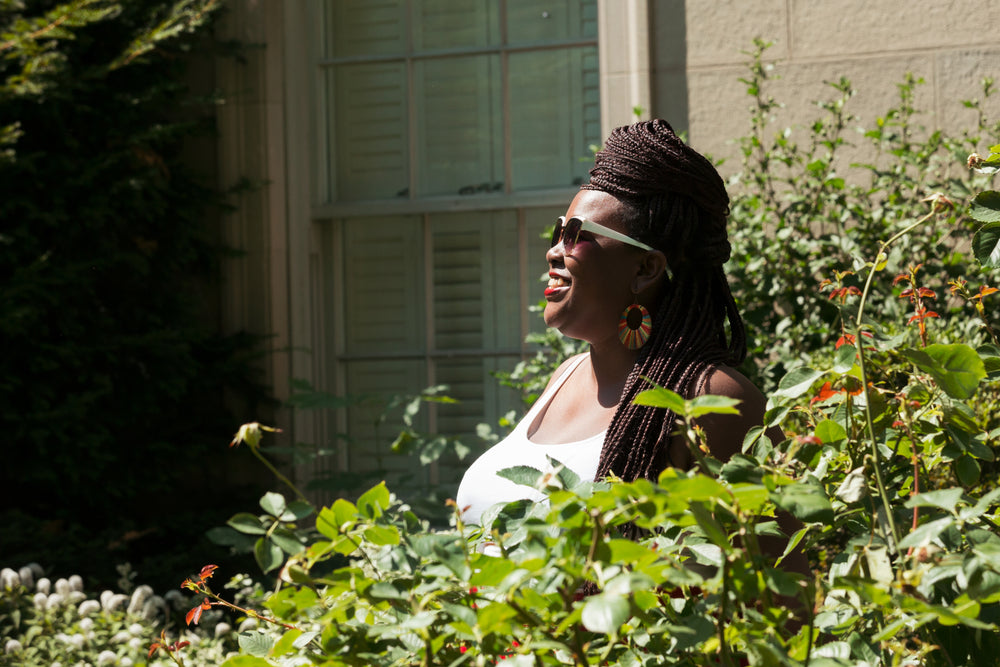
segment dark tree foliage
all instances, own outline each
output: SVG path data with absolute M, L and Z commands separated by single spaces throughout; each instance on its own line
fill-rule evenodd
M 218 0 L 108 2 L 95 0 L 68 3 L 0 1 L 0 363 L 0 429 L 4 459 L 0 467 L 0 511 L 25 530 L 40 520 L 57 541 L 60 535 L 92 535 L 104 548 L 117 536 L 158 533 L 164 539 L 173 517 L 204 508 L 215 493 L 199 475 L 232 431 L 237 417 L 225 417 L 221 399 L 225 390 L 252 393 L 251 340 L 217 335 L 211 318 L 212 280 L 220 254 L 210 222 L 222 203 L 208 173 L 198 173 L 182 158 L 186 147 L 198 139 L 210 141 L 209 105 L 201 105 L 185 87 L 186 68 L 199 61 L 195 51 L 211 45 L 210 20 Z M 44 548 L 47 536 L 8 535 L 0 541 L 0 558 Z M 129 553 L 106 553 L 96 546 L 91 557 L 122 560 Z M 59 556 L 50 552 L 39 557 L 57 563 Z

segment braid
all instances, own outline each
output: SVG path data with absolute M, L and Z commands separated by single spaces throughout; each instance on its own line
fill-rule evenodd
M 607 432 L 597 470 L 598 480 L 613 473 L 629 482 L 643 476 L 654 480 L 667 465 L 667 446 L 676 427 L 677 416 L 669 410 L 634 405 L 636 394 L 650 387 L 642 377 L 684 396 L 690 396 L 712 367 L 722 364 L 738 365 L 746 356 L 745 331 L 722 268 L 731 251 L 726 232 L 729 201 L 722 179 L 708 160 L 682 142 L 665 120 L 654 120 L 616 129 L 596 156 L 590 182 L 582 188 L 604 191 L 620 200 L 629 234 L 665 252 L 674 277 L 665 284 L 656 311 L 653 332 L 626 381 L 619 405 Z M 728 343 L 725 324 L 729 323 Z

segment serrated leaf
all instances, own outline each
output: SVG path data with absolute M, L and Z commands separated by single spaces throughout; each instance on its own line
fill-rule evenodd
M 779 382 L 778 390 L 772 395 L 783 397 L 792 398 L 796 398 L 807 392 L 815 381 L 824 375 L 824 371 L 818 371 L 808 367 L 799 367 L 788 372 Z
M 634 404 L 652 407 L 666 408 L 679 415 L 684 415 L 685 401 L 679 394 L 661 387 L 656 388 L 643 391 L 638 394 L 634 400 Z
M 357 510 L 365 517 L 371 519 L 379 518 L 389 506 L 391 501 L 391 495 L 383 481 L 360 496 L 357 502 Z
M 600 593 L 589 598 L 583 607 L 581 620 L 585 628 L 593 633 L 608 634 L 616 633 L 618 629 L 629 617 L 630 606 L 627 598 L 623 596 Z
M 258 565 L 265 574 L 281 566 L 284 561 L 284 553 L 274 542 L 267 538 L 263 537 L 257 540 L 254 549 L 254 555 Z
M 978 221 L 986 223 L 991 223 L 1000 222 L 1000 192 L 994 191 L 985 191 L 977 194 L 970 205 L 969 214 Z
M 903 354 L 920 369 L 932 376 L 936 383 L 952 398 L 967 399 L 973 397 L 981 380 L 986 377 L 983 361 L 974 349 L 964 344 L 934 344 L 920 350 L 902 350 Z
M 528 466 L 516 466 L 499 470 L 496 474 L 500 477 L 508 480 L 520 485 L 534 488 L 540 477 L 543 473 L 539 470 Z
M 266 634 L 254 631 L 248 631 L 239 633 L 238 640 L 241 650 L 252 656 L 260 658 L 266 657 L 274 644 L 274 639 Z
M 1000 268 L 1000 222 L 989 222 L 982 226 L 973 236 L 972 244 L 973 254 L 983 268 Z
M 275 517 L 280 517 L 286 511 L 286 503 L 283 495 L 275 492 L 267 492 L 259 501 L 260 505 L 264 511 Z
M 241 533 L 256 535 L 262 535 L 266 533 L 266 528 L 257 516 L 247 513 L 239 513 L 228 519 L 227 524 Z

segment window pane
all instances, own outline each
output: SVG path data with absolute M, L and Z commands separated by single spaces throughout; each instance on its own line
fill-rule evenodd
M 486 55 L 419 61 L 414 64 L 414 81 L 418 123 L 418 195 L 453 195 L 502 190 L 503 157 L 502 122 L 499 83 L 500 64 L 499 57 Z
M 420 354 L 424 352 L 424 308 L 422 233 L 419 217 L 380 217 L 348 221 L 344 225 L 344 292 L 345 314 L 344 330 L 346 351 L 350 354 L 392 355 L 401 353 Z
M 414 49 L 418 51 L 466 47 L 482 47 L 499 43 L 499 29 L 497 13 L 499 3 L 492 0 L 475 2 L 450 0 L 424 0 L 415 5 Z
M 596 0 L 507 0 L 507 19 L 508 43 L 516 44 L 591 38 L 597 38 L 597 15 Z
M 408 196 L 408 129 L 405 67 L 402 62 L 356 65 L 343 65 L 330 70 L 331 109 L 337 109 L 330 133 L 332 152 L 335 157 L 336 189 L 332 198 L 341 201 L 403 197 Z
M 324 52 L 327 57 L 361 56 L 368 55 L 402 55 L 405 51 L 405 17 L 404 0 L 328 0 L 324 5 L 326 24 Z
M 596 47 L 586 47 L 548 51 L 517 53 L 510 55 L 510 85 L 512 176 L 514 190 L 567 186 L 581 183 L 586 179 L 591 153 L 588 145 L 600 142 L 599 97 Z

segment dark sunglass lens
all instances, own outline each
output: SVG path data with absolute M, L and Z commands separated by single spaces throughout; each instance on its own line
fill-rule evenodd
M 572 218 L 565 223 L 563 227 L 563 245 L 568 250 L 572 250 L 576 243 L 581 230 L 582 222 L 579 218 Z
M 559 241 L 564 227 L 562 218 L 557 220 L 551 236 L 550 247 L 554 247 Z

